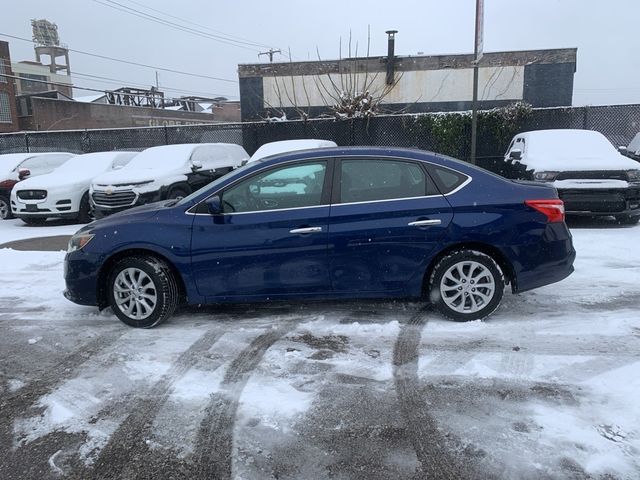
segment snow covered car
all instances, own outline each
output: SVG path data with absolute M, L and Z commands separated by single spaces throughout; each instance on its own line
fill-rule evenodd
M 640 220 L 640 164 L 620 154 L 601 133 L 588 130 L 557 129 L 526 132 L 516 135 L 511 142 L 504 158 L 506 162 L 516 162 L 524 166 L 532 175 L 535 181 L 548 183 L 556 188 L 560 197 L 564 202 L 566 213 L 572 215 L 607 216 L 613 215 L 620 223 L 635 224 Z
M 15 184 L 24 179 L 48 173 L 75 155 L 65 152 L 47 152 L 45 153 L 17 153 L 0 155 L 0 219 L 8 219 L 13 218 L 10 205 L 10 201 L 11 191 Z
M 183 197 L 247 162 L 249 156 L 240 145 L 226 143 L 208 143 L 203 144 L 179 144 L 154 147 L 144 150 L 125 168 L 96 177 L 91 184 L 90 196 L 97 218 L 143 204 L 169 199 Z
M 182 199 L 146 205 L 93 222 L 71 237 L 65 261 L 66 298 L 78 304 L 111 307 L 120 320 L 133 327 L 151 328 L 169 317 L 180 302 L 194 304 L 288 300 L 366 298 L 421 298 L 434 304 L 442 313 L 458 322 L 486 317 L 498 307 L 507 283 L 515 294 L 559 281 L 572 274 L 575 252 L 556 190 L 550 185 L 510 181 L 469 164 L 429 152 L 397 148 L 353 147 L 296 151 L 252 162 Z
M 263 145 L 253 154 L 249 160 L 251 162 L 273 155 L 289 152 L 308 149 L 336 147 L 337 145 L 335 142 L 326 140 L 310 139 L 299 139 L 297 140 L 290 140 L 271 142 Z
M 101 152 L 81 155 L 73 157 L 54 170 L 50 173 L 22 181 L 15 186 L 11 193 L 11 207 L 14 215 L 22 219 L 25 223 L 35 225 L 42 224 L 50 217 L 76 219 L 80 223 L 86 223 L 90 221 L 89 186 L 91 181 L 95 176 L 110 170 L 124 166 L 138 154 L 134 152 Z
M 640 131 L 634 137 L 629 144 L 625 147 L 623 146 L 619 147 L 619 151 L 624 155 L 635 160 L 640 162 Z

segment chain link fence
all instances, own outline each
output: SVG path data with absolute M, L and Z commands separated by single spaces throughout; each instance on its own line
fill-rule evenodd
M 469 160 L 470 144 L 470 116 L 467 112 L 445 114 L 465 116 L 465 122 L 453 122 L 447 135 L 455 140 L 443 144 L 442 139 L 431 129 L 426 127 L 425 117 L 436 114 L 385 115 L 366 119 L 335 120 L 331 119 L 317 119 L 302 121 L 239 123 L 116 129 L 42 132 L 26 132 L 0 135 L 0 153 L 52 151 L 66 151 L 74 153 L 87 153 L 112 150 L 141 149 L 159 145 L 186 143 L 220 142 L 241 144 L 250 155 L 264 143 L 281 140 L 308 138 L 332 140 L 341 146 L 366 145 L 414 147 L 446 154 L 465 160 Z M 478 126 L 478 164 L 495 171 L 503 155 L 513 134 L 530 130 L 568 128 L 596 130 L 604 134 L 615 146 L 626 145 L 640 129 L 640 105 L 621 105 L 615 106 L 578 107 L 535 109 L 509 127 L 508 131 L 498 131 L 480 118 Z

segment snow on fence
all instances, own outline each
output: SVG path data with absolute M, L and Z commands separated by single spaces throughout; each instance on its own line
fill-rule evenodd
M 83 153 L 112 150 L 144 149 L 153 146 L 178 143 L 221 142 L 241 144 L 251 154 L 264 143 L 280 140 L 311 138 L 331 140 L 340 145 L 370 145 L 416 147 L 450 155 L 462 159 L 469 158 L 470 130 L 469 112 L 448 112 L 419 114 L 383 115 L 365 119 L 336 120 L 332 119 L 315 119 L 304 121 L 260 122 L 136 128 L 15 133 L 0 135 L 0 153 L 47 151 L 64 151 Z M 492 170 L 496 159 L 502 156 L 512 135 L 521 131 L 562 128 L 575 128 L 601 131 L 615 146 L 626 145 L 640 129 L 640 105 L 576 107 L 533 109 L 502 125 L 491 121 L 490 115 L 479 119 L 478 163 Z M 445 116 L 452 121 L 441 122 L 424 121 Z

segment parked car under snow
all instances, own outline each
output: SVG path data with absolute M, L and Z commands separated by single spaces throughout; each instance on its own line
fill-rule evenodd
M 17 153 L 0 155 L 0 219 L 8 219 L 13 218 L 10 205 L 10 199 L 11 191 L 15 184 L 24 179 L 49 173 L 56 168 L 74 156 L 74 154 L 63 152 L 44 152 L 40 153 Z
M 249 156 L 242 146 L 226 143 L 180 144 L 154 147 L 144 150 L 125 168 L 96 177 L 91 184 L 90 198 L 98 218 L 139 205 L 169 199 L 184 197 L 247 162 Z
M 25 180 L 14 187 L 11 194 L 11 207 L 14 215 L 22 219 L 25 223 L 34 225 L 41 224 L 51 217 L 75 219 L 80 223 L 88 223 L 91 219 L 91 212 L 89 200 L 89 185 L 94 177 L 107 171 L 124 166 L 138 154 L 134 152 L 100 152 L 81 155 L 72 158 L 48 174 Z
M 620 154 L 601 133 L 587 130 L 558 129 L 526 132 L 516 135 L 512 140 L 505 156 L 505 162 L 517 162 L 524 165 L 535 181 L 550 183 L 558 190 L 559 197 L 564 201 L 565 210 L 568 215 L 613 216 L 621 223 L 634 224 L 640 220 L 640 164 Z
M 286 140 L 267 143 L 258 148 L 258 150 L 253 154 L 249 160 L 251 162 L 267 157 L 278 154 L 295 151 L 319 148 L 325 148 L 334 147 L 338 146 L 335 142 L 327 140 L 309 139 L 299 139 L 295 140 Z

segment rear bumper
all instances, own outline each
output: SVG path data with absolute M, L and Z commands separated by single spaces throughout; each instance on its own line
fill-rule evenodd
M 570 232 L 564 222 L 547 224 L 542 238 L 538 238 L 536 242 L 522 245 L 518 248 L 518 260 L 514 267 L 516 267 L 516 279 L 513 289 L 513 293 L 519 293 L 561 281 L 570 275 L 574 270 L 573 264 L 576 257 L 576 253 Z
M 624 189 L 558 189 L 559 197 L 564 201 L 566 213 L 572 215 L 587 215 L 591 216 L 602 215 L 625 215 L 640 216 L 640 187 L 632 187 Z

